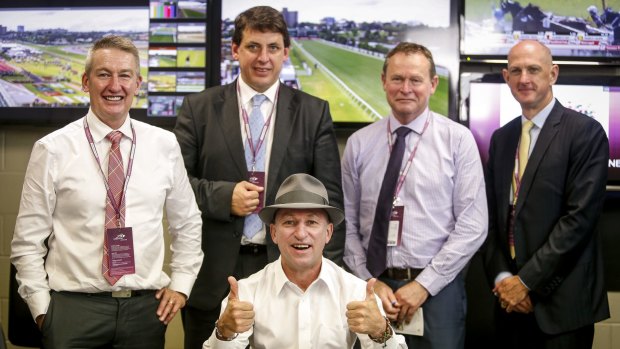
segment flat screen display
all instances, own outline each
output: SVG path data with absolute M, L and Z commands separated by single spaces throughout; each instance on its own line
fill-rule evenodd
M 423 44 L 433 52 L 440 80 L 438 88 L 430 101 L 431 110 L 448 116 L 449 104 L 449 70 L 442 66 L 442 57 L 449 56 L 450 48 L 440 44 L 449 42 L 450 10 L 450 0 L 426 1 L 416 0 L 344 1 L 317 0 L 309 2 L 278 0 L 260 2 L 281 11 L 287 23 L 292 41 L 289 61 L 283 67 L 280 78 L 285 83 L 328 101 L 334 122 L 350 124 L 370 123 L 388 115 L 389 109 L 380 79 L 385 53 L 402 41 L 412 41 Z M 234 27 L 234 20 L 241 10 L 257 5 L 253 0 L 227 0 L 222 2 L 222 25 L 221 80 L 223 84 L 232 82 L 239 73 L 238 62 L 234 61 L 231 54 L 231 39 Z
M 568 78 L 553 86 L 554 95 L 564 106 L 585 114 L 595 119 L 602 125 L 609 139 L 610 153 L 608 181 L 613 184 L 620 184 L 620 78 L 596 77 L 575 79 Z M 483 163 L 487 161 L 491 136 L 496 129 L 502 126 L 521 114 L 521 108 L 512 95 L 507 85 L 495 77 L 491 79 L 471 79 L 468 84 L 468 96 L 464 96 L 464 112 L 468 117 L 469 126 L 478 146 Z
M 73 7 L 69 8 L 0 8 L 0 107 L 86 107 L 89 102 L 88 94 L 81 91 L 81 79 L 88 50 L 95 41 L 108 34 L 116 34 L 131 38 L 140 51 L 141 76 L 147 77 L 148 39 L 147 35 L 149 27 L 148 7 L 100 7 L 94 8 Z M 134 102 L 136 108 L 147 108 L 144 87 Z
M 96 40 L 111 34 L 129 37 L 138 48 L 143 82 L 132 107 L 131 114 L 133 118 L 162 126 L 171 126 L 175 121 L 167 116 L 175 116 L 184 95 L 203 90 L 207 84 L 207 0 L 150 1 L 146 0 L 71 1 L 59 0 L 21 0 L 0 3 L 0 123 L 20 123 L 61 125 L 83 116 L 89 104 L 89 95 L 81 90 L 81 79 L 88 50 Z
M 589 0 L 538 0 L 526 1 L 504 0 L 464 0 L 464 6 L 461 27 L 461 54 L 468 56 L 505 56 L 510 48 L 520 40 L 531 39 L 540 41 L 549 47 L 556 58 L 575 58 L 582 60 L 606 58 L 615 61 L 620 59 L 620 0 L 593 1 Z

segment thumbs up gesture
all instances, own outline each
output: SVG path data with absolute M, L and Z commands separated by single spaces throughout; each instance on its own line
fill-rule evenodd
M 347 320 L 350 330 L 357 333 L 366 334 L 373 338 L 380 338 L 386 330 L 386 321 L 380 311 L 374 291 L 375 277 L 368 280 L 366 287 L 366 296 L 364 300 L 360 301 L 353 301 L 347 304 L 347 310 L 346 312 Z
M 235 334 L 245 332 L 249 330 L 253 326 L 255 314 L 253 310 L 253 305 L 252 303 L 239 300 L 238 291 L 238 285 L 237 280 L 233 277 L 229 275 L 228 280 L 230 287 L 230 291 L 227 304 L 225 309 L 217 322 L 217 328 L 219 333 L 222 337 L 229 338 L 233 337 Z

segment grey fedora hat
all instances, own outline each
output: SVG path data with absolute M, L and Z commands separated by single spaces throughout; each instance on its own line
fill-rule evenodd
M 344 212 L 340 209 L 329 205 L 328 194 L 323 184 L 316 178 L 308 174 L 298 173 L 290 176 L 283 181 L 277 192 L 274 205 L 267 206 L 260 211 L 259 216 L 264 223 L 268 224 L 272 223 L 276 211 L 283 208 L 298 209 L 324 209 L 327 213 L 332 223 L 336 225 L 343 221 L 344 217 Z

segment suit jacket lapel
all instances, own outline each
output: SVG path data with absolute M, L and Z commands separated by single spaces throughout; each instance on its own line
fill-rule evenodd
M 501 163 L 499 176 L 500 180 L 500 202 L 498 202 L 499 208 L 503 214 L 504 219 L 501 220 L 506 222 L 509 213 L 508 208 L 510 201 L 510 197 L 512 189 L 512 179 L 514 175 L 515 159 L 515 154 L 520 137 L 521 127 L 520 116 L 511 121 L 508 127 L 506 136 L 507 138 L 506 146 L 500 154 L 499 153 Z
M 521 187 L 516 209 L 516 213 L 517 215 L 526 199 L 539 166 L 552 141 L 557 134 L 562 115 L 564 111 L 564 107 L 556 100 L 555 105 L 551 111 L 539 135 L 534 148 L 529 158 L 521 183 Z
M 221 112 L 218 116 L 228 151 L 242 178 L 247 178 L 247 167 L 245 159 L 245 155 L 242 135 L 241 134 L 239 114 L 239 107 L 236 89 L 236 81 L 224 87 L 222 94 L 223 103 Z
M 276 182 L 280 168 L 284 165 L 283 162 L 292 132 L 293 125 L 295 125 L 295 119 L 297 116 L 298 101 L 294 98 L 293 91 L 284 85 L 280 84 L 279 94 L 277 104 L 277 112 L 274 127 L 270 158 L 269 162 L 267 190 L 267 202 L 271 202 L 272 195 L 275 196 L 278 186 Z

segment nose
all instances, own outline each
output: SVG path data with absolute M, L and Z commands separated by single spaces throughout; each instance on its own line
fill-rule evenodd
M 412 91 L 413 83 L 406 79 L 402 82 L 401 89 L 400 89 L 402 93 L 409 93 Z
M 308 233 L 307 234 L 306 228 L 304 224 L 298 224 L 295 228 L 295 230 L 294 235 L 297 240 L 302 241 L 307 237 Z
M 519 76 L 519 83 L 523 84 L 527 84 L 530 80 L 528 72 L 526 70 L 522 70 Z
M 268 49 L 269 48 L 265 47 L 261 49 L 259 53 L 258 60 L 261 62 L 266 62 L 269 60 L 268 53 Z
M 112 74 L 112 76 L 109 81 L 108 86 L 108 90 L 113 91 L 119 91 L 121 88 L 120 80 L 118 76 L 114 74 Z

